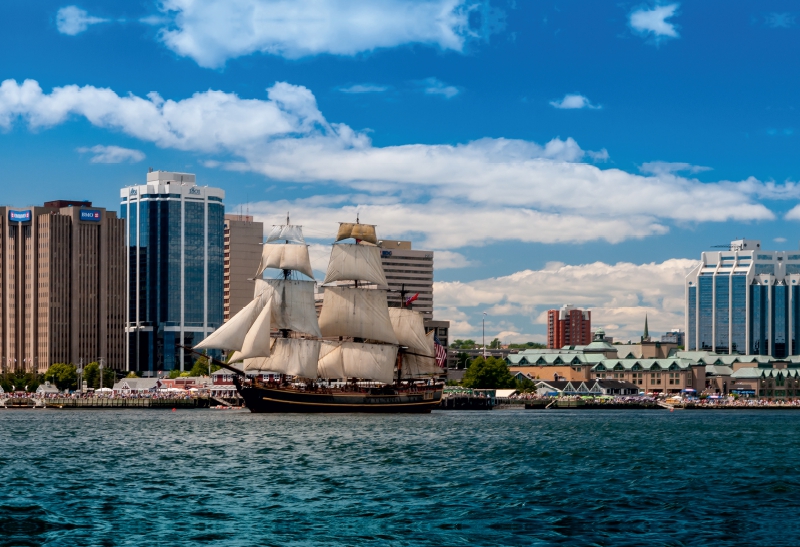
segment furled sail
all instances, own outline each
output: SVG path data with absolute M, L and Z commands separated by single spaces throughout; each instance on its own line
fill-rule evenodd
M 336 241 L 340 241 L 344 239 L 353 238 L 371 243 L 377 245 L 377 238 L 375 229 L 375 225 L 352 223 L 340 223 Z
M 327 283 L 335 281 L 352 280 L 366 281 L 381 286 L 386 286 L 387 282 L 381 262 L 380 248 L 371 246 L 345 244 L 333 245 L 326 276 L 323 283 Z
M 244 371 L 265 371 L 307 378 L 317 378 L 317 369 L 321 343 L 319 340 L 315 340 L 291 338 L 277 338 L 272 341 L 270 357 L 253 358 L 244 360 Z
M 355 378 L 366 379 L 384 383 L 392 383 L 394 367 L 397 354 L 397 346 L 352 342 L 324 342 L 320 354 L 318 374 L 323 378 Z
M 272 300 L 265 305 L 255 321 L 247 333 L 240 351 L 238 353 L 238 359 L 242 359 L 258 357 L 266 357 L 270 356 L 270 325 L 271 307 Z
M 287 270 L 293 270 L 301 272 L 309 277 L 313 278 L 308 249 L 305 245 L 275 244 L 267 243 L 262 246 L 262 256 L 256 276 L 260 276 L 266 268 L 273 268 Z
M 268 235 L 266 242 L 269 243 L 276 241 L 283 240 L 305 245 L 305 242 L 301 225 L 274 225 Z
M 319 319 L 320 331 L 324 337 L 356 337 L 380 341 L 392 344 L 398 344 L 398 340 L 395 334 L 389 317 L 387 300 L 385 291 L 333 286 L 325 288 L 322 310 Z
M 422 314 L 406 308 L 389 308 L 389 314 L 394 331 L 399 341 L 400 345 L 409 347 L 414 353 L 422 353 L 428 355 L 434 355 L 432 339 L 429 341 L 424 328 L 424 322 Z
M 308 281 L 277 279 L 256 279 L 256 293 L 268 286 L 272 295 L 271 312 L 271 328 L 280 330 L 287 329 L 318 337 L 322 337 L 316 314 L 314 294 L 314 281 Z
M 402 357 L 402 362 L 401 377 L 408 378 L 428 375 L 441 374 L 442 370 L 436 363 L 435 358 L 434 331 L 430 331 L 426 336 L 428 346 L 425 351 L 413 352 L 420 354 L 405 353 Z
M 271 296 L 271 288 L 267 287 L 256 293 L 254 300 L 228 321 L 193 348 L 198 350 L 205 349 L 241 350 L 246 336 L 251 327 L 256 320 Z

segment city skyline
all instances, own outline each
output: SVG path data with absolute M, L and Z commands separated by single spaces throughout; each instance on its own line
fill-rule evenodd
M 0 63 L 0 118 L 3 168 L 11 180 L 3 199 L 9 205 L 36 204 L 45 196 L 89 200 L 114 211 L 119 188 L 140 183 L 146 168 L 196 173 L 200 184 L 224 188 L 229 213 L 246 212 L 269 226 L 290 213 L 307 230 L 313 257 L 321 257 L 338 222 L 360 213 L 363 222 L 377 223 L 381 238 L 409 240 L 436 253 L 436 318 L 452 320 L 452 337 L 476 337 L 486 310 L 488 335 L 508 341 L 545 341 L 546 310 L 569 302 L 592 311 L 594 323 L 619 340 L 639 336 L 646 313 L 653 333 L 683 326 L 684 279 L 703 251 L 738 238 L 759 239 L 767 249 L 796 250 L 798 175 L 793 156 L 799 121 L 794 94 L 797 61 L 783 54 L 799 40 L 793 5 L 785 2 L 620 4 L 606 5 L 578 1 L 545 6 L 502 1 L 464 2 L 457 0 L 354 2 L 342 13 L 335 2 L 314 2 L 325 25 L 303 16 L 304 1 L 291 11 L 270 0 L 243 0 L 229 7 L 224 21 L 215 20 L 218 1 L 145 1 L 133 7 L 120 2 L 12 2 L 7 3 L 1 40 L 9 54 Z

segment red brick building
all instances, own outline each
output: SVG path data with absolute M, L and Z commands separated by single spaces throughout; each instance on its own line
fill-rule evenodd
M 591 312 L 578 309 L 571 305 L 565 305 L 559 310 L 548 310 L 548 317 L 547 347 L 553 349 L 563 348 L 564 346 L 587 345 L 592 342 L 591 323 Z

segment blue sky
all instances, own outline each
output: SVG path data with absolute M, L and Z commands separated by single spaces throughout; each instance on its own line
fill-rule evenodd
M 270 225 L 287 212 L 307 229 L 318 270 L 337 220 L 349 220 L 358 209 L 363 221 L 377 223 L 384 238 L 411 238 L 417 246 L 437 250 L 436 317 L 451 320 L 458 337 L 479 335 L 481 312 L 488 311 L 487 332 L 507 340 L 542 340 L 545 309 L 568 302 L 592 308 L 594 322 L 621 340 L 638 335 L 646 312 L 653 332 L 683 325 L 683 276 L 703 250 L 738 237 L 763 239 L 765 248 L 797 248 L 800 217 L 797 154 L 800 133 L 797 6 L 792 2 L 629 2 L 470 0 L 180 0 L 82 3 L 5 0 L 0 31 L 0 166 L 5 174 L 2 203 L 24 205 L 57 198 L 86 199 L 116 210 L 120 186 L 142 182 L 147 168 L 195 172 L 200 183 L 224 187 L 229 210 L 247 210 Z

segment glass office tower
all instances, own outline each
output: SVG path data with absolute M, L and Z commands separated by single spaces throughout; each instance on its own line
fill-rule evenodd
M 800 251 L 763 251 L 758 240 L 738 240 L 731 243 L 729 251 L 702 252 L 701 264 L 686 277 L 686 349 L 714 351 L 718 353 L 770 355 L 777 358 L 800 354 Z
M 156 171 L 147 173 L 147 184 L 124 188 L 121 192 L 121 217 L 127 220 L 126 226 L 128 307 L 126 328 L 127 338 L 127 368 L 151 375 L 161 371 L 189 369 L 193 362 L 191 355 L 180 348 L 181 345 L 193 346 L 223 323 L 223 278 L 224 190 L 197 186 L 193 174 Z

